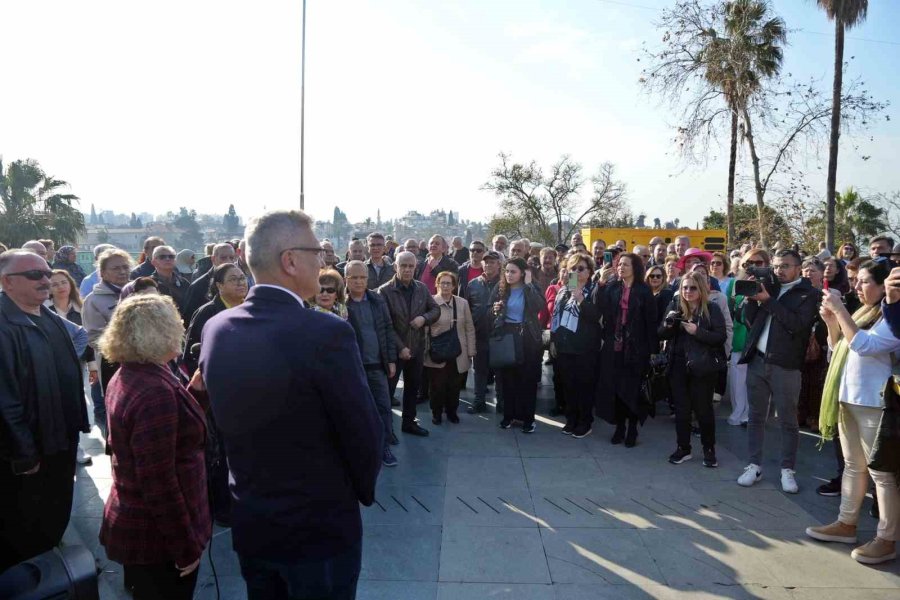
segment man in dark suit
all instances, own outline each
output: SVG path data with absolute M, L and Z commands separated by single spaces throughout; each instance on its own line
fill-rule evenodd
M 211 257 L 212 268 L 192 282 L 188 288 L 183 311 L 185 326 L 189 325 L 195 312 L 210 300 L 209 294 L 210 284 L 215 268 L 227 262 L 235 263 L 236 259 L 236 253 L 234 247 L 229 243 L 221 243 L 214 246 Z
M 209 393 L 214 416 L 224 438 L 231 478 L 233 542 L 247 586 L 249 600 L 276 598 L 309 599 L 315 598 L 354 599 L 361 565 L 362 526 L 359 504 L 372 505 L 383 449 L 383 425 L 368 387 L 353 328 L 346 321 L 308 308 L 302 298 L 314 297 L 319 290 L 318 273 L 323 264 L 322 251 L 311 228 L 311 218 L 299 211 L 269 212 L 247 226 L 247 260 L 256 282 L 243 304 L 213 317 L 205 326 L 201 340 L 200 370 Z

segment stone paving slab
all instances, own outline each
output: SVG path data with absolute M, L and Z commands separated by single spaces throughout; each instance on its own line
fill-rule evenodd
M 538 583 L 549 584 L 551 581 L 540 533 L 537 528 L 470 527 L 453 524 L 444 526 L 441 551 L 440 582 L 518 583 Z

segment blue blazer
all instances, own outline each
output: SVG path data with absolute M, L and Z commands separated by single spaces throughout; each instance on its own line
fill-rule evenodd
M 218 313 L 203 327 L 199 367 L 206 383 L 214 416 L 225 442 L 232 495 L 232 528 L 234 549 L 241 555 L 280 561 L 319 559 L 335 556 L 360 542 L 362 531 L 359 504 L 372 505 L 382 455 L 383 425 L 368 387 L 353 328 L 346 322 L 331 315 L 303 308 L 289 292 L 269 287 L 253 287 L 242 305 Z

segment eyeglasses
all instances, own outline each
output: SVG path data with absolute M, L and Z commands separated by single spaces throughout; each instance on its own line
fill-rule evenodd
M 652 274 L 648 275 L 648 278 L 651 279 L 662 279 L 663 276 L 662 275 L 657 273 L 658 274 Z
M 473 253 L 478 253 L 483 254 L 485 251 L 485 249 L 481 248 L 470 248 L 470 252 Z
M 441 281 L 439 285 L 443 287 L 444 286 L 453 286 L 453 282 L 451 281 Z
M 699 291 L 699 288 L 696 286 L 684 286 L 680 289 L 685 292 L 694 292 Z
M 162 260 L 173 260 L 177 257 L 173 254 L 160 254 L 156 256 L 157 259 Z
M 748 260 L 744 262 L 744 266 L 763 266 L 765 265 L 765 261 L 763 260 Z
M 773 270 L 783 270 L 800 267 L 800 264 L 788 263 L 781 263 L 777 264 L 773 264 L 772 267 Z
M 292 247 L 280 251 L 280 255 L 286 252 L 299 251 L 311 252 L 317 254 L 320 258 L 324 252 L 324 249 L 316 247 Z
M 589 271 L 589 268 L 583 265 L 578 265 L 570 270 L 570 272 L 574 271 L 581 272 Z
M 335 287 L 321 287 L 320 289 L 320 293 L 323 294 L 336 294 L 337 291 Z
M 237 277 L 229 277 L 225 279 L 225 283 L 236 284 L 242 284 L 248 282 L 247 277 L 242 275 Z
M 382 247 L 386 246 L 385 245 L 384 243 L 370 243 L 368 244 L 369 248 Z
M 51 279 L 49 278 L 53 275 L 52 271 L 46 270 L 35 269 L 21 272 L 7 274 L 7 276 L 20 276 L 24 277 L 29 280 L 34 281 L 39 281 L 44 278 Z

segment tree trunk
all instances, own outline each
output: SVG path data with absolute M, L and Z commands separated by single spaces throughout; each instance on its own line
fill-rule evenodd
M 755 190 L 757 202 L 759 234 L 759 243 L 761 247 L 766 248 L 765 214 L 764 196 L 765 192 L 760 174 L 759 158 L 756 149 L 748 109 L 743 109 L 743 116 L 745 127 L 745 136 L 747 140 L 751 155 L 751 160 L 753 168 Z
M 733 108 L 731 116 L 730 162 L 729 167 L 726 212 L 726 217 L 727 243 L 733 243 L 735 238 L 734 225 L 734 198 L 737 144 L 738 126 L 738 113 Z
M 835 49 L 834 72 L 831 124 L 828 168 L 826 188 L 826 246 L 831 253 L 835 251 L 835 213 L 836 191 L 836 177 L 840 131 L 842 79 L 844 43 L 844 34 L 843 11 L 839 9 L 839 13 L 835 15 Z

